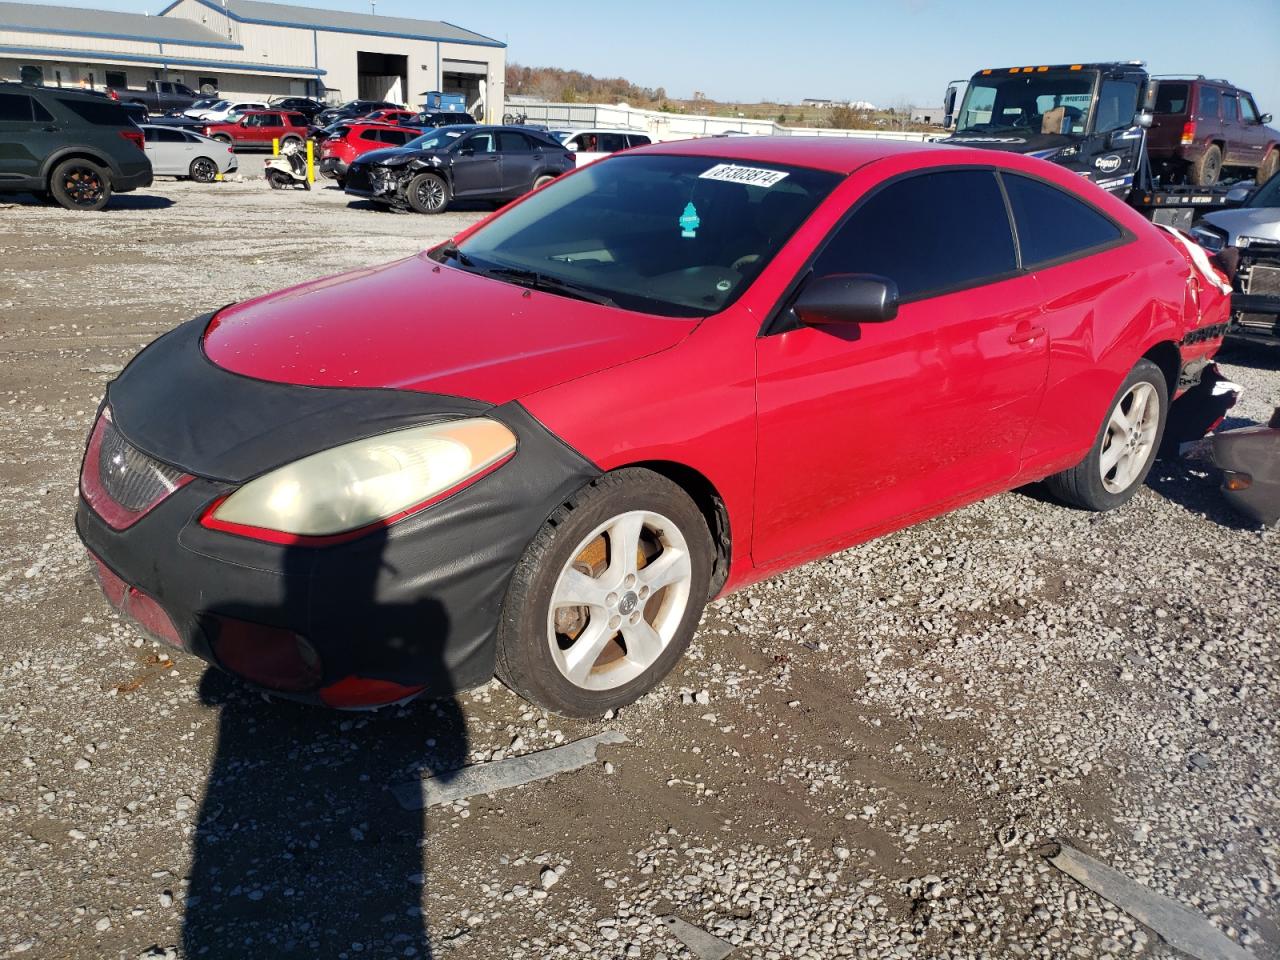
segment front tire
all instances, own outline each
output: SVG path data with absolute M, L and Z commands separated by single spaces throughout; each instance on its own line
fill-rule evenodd
M 1099 512 L 1114 509 L 1128 502 L 1144 482 L 1155 460 L 1167 419 L 1169 392 L 1164 374 L 1156 364 L 1144 358 L 1138 362 L 1118 389 L 1089 454 L 1077 466 L 1047 478 L 1046 486 L 1057 498 L 1071 505 Z
M 57 203 L 68 210 L 83 211 L 100 211 L 108 204 L 112 193 L 110 175 L 106 169 L 87 160 L 71 159 L 57 165 L 50 176 L 49 193 Z
M 450 200 L 449 186 L 443 178 L 431 173 L 422 173 L 412 178 L 405 188 L 405 195 L 410 207 L 418 213 L 433 214 L 443 213 L 448 207 Z
M 552 182 L 556 178 L 551 175 L 540 175 L 533 181 L 533 189 L 537 190 Z
M 710 583 L 712 543 L 705 519 L 690 497 L 675 483 L 649 470 L 630 468 L 605 475 L 578 492 L 547 520 L 520 560 L 504 600 L 498 631 L 496 668 L 499 678 L 526 699 L 565 716 L 594 717 L 634 702 L 661 681 L 676 664 L 692 638 L 707 598 Z

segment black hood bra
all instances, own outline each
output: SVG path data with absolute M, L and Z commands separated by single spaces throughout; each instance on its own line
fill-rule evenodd
M 108 387 L 107 396 L 118 432 L 143 453 L 195 476 L 237 484 L 305 456 L 348 442 L 439 419 L 480 415 L 494 408 L 489 403 L 451 396 L 396 389 L 312 386 L 260 380 L 216 366 L 203 351 L 203 334 L 214 312 L 190 320 L 159 338 L 137 355 Z

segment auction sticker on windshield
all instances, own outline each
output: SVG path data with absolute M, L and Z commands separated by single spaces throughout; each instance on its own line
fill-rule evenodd
M 700 179 L 705 179 L 742 184 L 759 187 L 771 187 L 787 177 L 789 173 L 767 169 L 739 166 L 735 164 L 719 164 L 700 174 Z

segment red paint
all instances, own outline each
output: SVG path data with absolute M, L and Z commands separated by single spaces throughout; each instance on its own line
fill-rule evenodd
M 266 528 L 220 520 L 214 514 L 229 495 L 216 499 L 205 509 L 200 519 L 201 524 L 207 528 L 272 543 L 291 546 L 324 547 L 356 540 L 376 530 L 384 529 L 394 524 L 450 497 L 501 467 L 514 456 L 514 452 L 475 475 L 437 495 L 373 523 L 348 531 L 327 535 L 302 535 Z
M 250 376 L 301 383 L 407 388 L 460 395 L 496 403 L 518 400 L 552 431 L 605 470 L 664 460 L 701 473 L 727 505 L 733 549 L 729 588 L 1054 472 L 1085 456 L 1120 381 L 1145 352 L 1181 342 L 1187 331 L 1226 320 L 1227 300 L 1211 291 L 1188 299 L 1194 270 L 1175 244 L 1123 203 L 1060 168 L 1028 157 L 944 146 L 833 139 L 709 138 L 640 148 L 644 152 L 816 167 L 848 175 L 731 308 L 699 322 L 652 317 L 529 291 L 416 258 L 306 285 L 224 310 L 205 338 L 212 361 Z M 760 328 L 819 243 L 858 199 L 890 177 L 942 165 L 993 166 L 1040 176 L 1104 209 L 1133 235 L 1130 241 L 1083 259 L 905 305 L 896 319 L 849 332 L 804 328 L 760 338 Z M 1184 359 L 1214 352 L 1220 340 L 1182 349 Z
M 177 479 L 173 490 L 164 490 L 150 502 L 137 511 L 131 510 L 114 500 L 102 485 L 100 478 L 101 449 L 104 435 L 111 423 L 110 408 L 104 407 L 90 436 L 82 466 L 80 480 L 81 492 L 90 508 L 114 530 L 122 530 L 130 527 L 170 495 L 194 479 L 191 475 L 183 474 Z
M 320 149 L 320 159 L 336 159 L 349 166 L 356 157 L 374 150 L 395 148 L 395 145 L 375 140 L 363 139 L 362 134 L 369 130 L 388 129 L 404 131 L 405 127 L 397 126 L 384 122 L 357 122 L 340 128 L 339 132 L 321 142 Z
M 351 676 L 318 690 L 321 701 L 330 707 L 350 709 L 370 708 L 391 704 L 415 695 L 425 689 L 424 685 L 407 686 L 387 680 Z
M 380 109 L 365 115 L 360 119 L 366 122 L 386 124 L 402 124 L 417 117 L 417 112 L 399 109 Z
M 281 140 L 287 136 L 294 136 L 303 141 L 307 138 L 309 130 L 304 116 L 286 111 L 263 110 L 243 111 L 237 121 L 206 124 L 201 131 L 205 136 L 227 136 L 237 146 L 270 146 L 273 140 Z M 248 125 L 254 118 L 265 115 L 271 117 L 272 122 L 267 125 Z
M 155 599 L 137 588 L 129 585 L 119 577 L 98 557 L 90 551 L 86 551 L 91 559 L 96 578 L 106 598 L 116 610 L 148 636 L 178 648 L 182 648 L 182 641 L 171 618 Z
M 267 689 L 297 693 L 315 689 L 322 677 L 322 666 L 317 655 L 308 641 L 291 630 L 219 615 L 210 618 L 216 623 L 211 647 L 217 660 L 225 669 Z

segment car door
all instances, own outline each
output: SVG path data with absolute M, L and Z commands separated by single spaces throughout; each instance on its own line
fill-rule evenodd
M 61 142 L 60 125 L 41 103 L 27 93 L 0 93 L 0 181 L 34 178 L 39 176 L 42 161 Z
M 1250 94 L 1240 90 L 1239 99 L 1241 126 L 1241 141 L 1246 145 L 1242 164 L 1251 167 L 1259 167 L 1265 156 L 1268 134 Z
M 194 156 L 194 145 L 189 143 L 180 130 L 152 126 L 144 129 L 146 152 L 152 164 L 154 175 L 185 176 L 189 171 L 190 163 Z
M 1082 163 L 1090 170 L 1090 178 L 1102 188 L 1123 196 L 1130 190 L 1142 159 L 1143 131 L 1134 121 L 1139 105 L 1139 98 L 1142 82 L 1138 75 L 1122 75 L 1103 77 L 1094 115 L 1092 133 L 1080 146 Z
M 502 189 L 501 155 L 497 150 L 495 132 L 487 131 L 471 135 L 461 140 L 453 150 L 451 166 L 452 191 L 454 196 L 463 197 L 470 195 L 500 193 Z
M 501 158 L 502 189 L 506 194 L 521 195 L 529 191 L 532 187 L 535 175 L 543 161 L 541 151 L 536 149 L 533 141 L 518 132 L 510 131 L 497 132 L 499 151 Z
M 272 142 L 283 137 L 286 131 L 283 115 L 277 112 L 267 112 L 256 115 L 259 122 L 256 132 L 257 143 L 262 146 L 271 146 Z
M 810 279 L 831 274 L 870 273 L 894 279 L 902 296 L 897 316 L 887 322 L 809 329 L 786 317 L 757 341 L 757 476 L 752 556 L 759 565 L 809 552 L 816 545 L 833 546 L 888 529 L 1010 482 L 1018 471 L 1022 446 L 1043 393 L 1048 352 L 1041 324 L 1040 292 L 1033 277 L 1018 271 L 1014 237 L 999 184 L 990 168 L 909 173 L 865 194 L 813 259 Z
M 1222 129 L 1224 140 L 1224 166 L 1248 166 L 1250 154 L 1245 133 L 1240 122 L 1240 104 L 1235 90 L 1224 90 L 1221 101 Z

